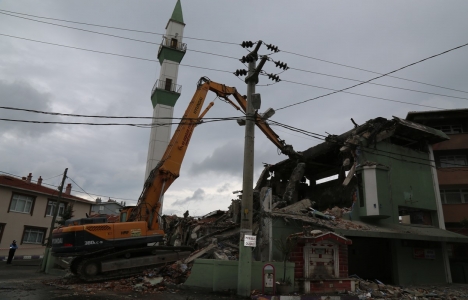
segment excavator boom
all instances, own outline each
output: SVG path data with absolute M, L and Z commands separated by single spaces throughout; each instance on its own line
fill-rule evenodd
M 201 110 L 208 92 L 212 91 L 219 97 L 230 103 L 236 108 L 242 110 L 245 114 L 247 107 L 247 102 L 245 97 L 239 94 L 235 88 L 214 82 L 203 76 L 197 84 L 197 89 L 180 122 L 158 165 L 151 171 L 145 183 L 144 189 L 139 199 L 139 202 L 136 208 L 132 210 L 128 221 L 148 221 L 148 230 L 155 230 L 159 228 L 159 220 L 158 215 L 161 215 L 161 210 L 163 195 L 179 175 L 180 169 L 184 158 L 194 129 L 200 123 L 202 118 L 213 105 L 212 101 L 201 114 Z M 297 157 L 298 155 L 289 144 L 287 146 L 262 118 L 257 113 L 255 123 L 269 140 L 274 144 L 285 154 L 291 157 Z M 233 96 L 239 106 L 235 105 L 228 97 Z

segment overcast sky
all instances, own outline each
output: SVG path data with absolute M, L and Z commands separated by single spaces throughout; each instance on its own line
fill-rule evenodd
M 183 17 L 186 24 L 184 35 L 189 37 L 236 43 L 261 40 L 278 46 L 280 50 L 301 54 L 315 59 L 279 52 L 270 58 L 283 61 L 293 68 L 357 80 L 369 80 L 377 74 L 328 63 L 323 60 L 381 73 L 385 73 L 466 43 L 468 1 L 383 1 L 271 1 L 234 1 L 182 0 Z M 3 36 L 8 35 L 74 47 L 156 60 L 161 35 L 147 34 L 40 19 L 34 19 L 152 42 L 148 43 L 133 41 L 65 28 L 0 14 L 0 71 L 0 106 L 73 114 L 151 117 L 153 112 L 149 94 L 160 72 L 159 63 L 77 50 Z M 41 175 L 45 183 L 58 186 L 65 167 L 75 194 L 91 200 L 99 195 L 103 198 L 126 199 L 127 204 L 135 204 L 143 185 L 150 129 L 125 126 L 95 126 L 60 124 L 37 124 L 0 121 L 0 171 L 20 176 L 32 173 L 34 181 Z M 234 196 L 231 191 L 242 189 L 242 164 L 245 127 L 239 127 L 234 120 L 204 124 L 196 128 L 178 179 L 165 194 L 164 213 L 182 213 L 188 209 L 192 215 L 201 215 L 216 209 L 227 209 Z M 347 91 L 354 93 L 446 109 L 467 108 L 468 92 L 468 47 L 464 47 L 407 68 L 391 75 L 424 83 L 428 85 L 387 77 L 373 81 L 377 83 L 425 92 L 429 94 L 367 84 Z M 37 16 L 154 32 L 162 34 L 175 6 L 176 0 L 127 1 L 107 0 L 52 1 L 0 0 L 0 9 Z M 340 134 L 352 128 L 351 117 L 359 124 L 376 117 L 405 117 L 408 111 L 432 110 L 432 108 L 388 101 L 346 93 L 339 93 L 277 111 L 272 120 L 320 134 Z M 262 76 L 256 91 L 262 94 L 262 111 L 269 107 L 278 108 L 325 94 L 331 90 L 316 88 L 342 89 L 357 82 L 290 69 L 279 76 L 282 80 L 317 86 L 313 87 L 285 82 L 264 86 L 273 82 Z M 188 50 L 181 64 L 234 72 L 245 67 L 235 59 L 199 53 L 194 50 L 240 58 L 248 52 L 240 46 L 185 38 Z M 182 93 L 175 107 L 174 117 L 181 117 L 195 91 L 198 79 L 204 75 L 217 82 L 236 87 L 243 94 L 247 93 L 245 83 L 229 73 L 180 66 L 178 84 L 182 84 Z M 147 119 L 116 120 L 54 116 L 0 109 L 0 118 L 43 121 L 108 123 L 150 123 Z M 287 157 L 277 154 L 277 148 L 256 129 L 255 181 L 263 168 L 262 163 L 275 163 Z M 279 135 L 297 150 L 305 150 L 321 141 L 282 128 L 272 127 Z M 241 115 L 224 102 L 217 101 L 206 117 L 232 117 Z M 263 69 L 269 74 L 282 71 L 269 61 Z M 214 94 L 208 94 L 207 103 L 215 98 Z M 271 53 L 262 46 L 260 54 Z

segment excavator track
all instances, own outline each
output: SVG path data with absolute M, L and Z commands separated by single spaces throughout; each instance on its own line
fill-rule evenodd
M 115 252 L 105 254 L 101 253 L 97 255 L 89 255 L 85 257 L 76 257 L 70 267 L 75 269 L 70 271 L 82 280 L 89 282 L 102 281 L 123 278 L 139 273 L 146 269 L 171 263 L 188 257 L 193 249 L 189 247 L 163 247 L 158 246 L 154 247 L 148 247 L 122 250 Z M 126 258 L 124 256 L 130 254 L 140 254 L 139 256 Z M 136 265 L 129 268 L 128 265 Z M 148 255 L 141 255 L 146 252 Z M 145 264 L 141 265 L 143 261 Z

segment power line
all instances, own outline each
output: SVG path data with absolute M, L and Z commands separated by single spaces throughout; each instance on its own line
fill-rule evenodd
M 346 92 L 344 91 L 350 88 L 347 88 L 339 90 L 308 84 L 285 80 L 280 80 L 283 82 L 291 83 L 306 86 L 322 89 L 330 90 L 335 91 L 330 93 L 322 95 L 302 101 L 282 107 L 274 110 L 277 110 L 275 111 L 281 110 L 286 108 L 304 103 L 328 96 L 334 94 L 341 92 L 354 95 L 370 98 L 386 101 L 407 104 L 411 105 L 424 107 L 438 109 L 442 110 L 447 108 L 442 108 L 433 106 L 418 104 L 397 100 L 389 99 L 385 98 L 366 95 L 357 93 L 350 92 Z
M 461 45 L 447 50 L 431 56 L 425 58 L 404 66 L 397 69 L 378 76 L 373 78 L 366 81 L 361 82 L 352 86 L 339 90 L 335 90 L 335 92 L 325 95 L 324 95 L 320 97 L 324 97 L 335 93 L 342 92 L 349 89 L 368 83 L 372 81 L 389 75 L 390 74 L 394 73 L 409 67 L 420 63 L 425 61 L 436 57 L 466 46 L 468 46 L 468 43 Z M 305 101 L 290 105 L 280 108 L 281 109 L 282 109 L 303 103 Z
M 132 201 L 136 202 L 138 200 L 133 199 L 129 199 L 116 197 L 113 196 L 101 195 L 93 193 L 88 193 L 84 192 L 89 195 L 92 199 L 91 195 L 101 197 L 108 197 L 108 198 L 121 200 Z M 0 173 L 3 173 L 16 178 L 20 179 L 23 177 L 18 175 L 13 174 L 3 171 L 0 170 Z M 57 185 L 52 185 L 54 184 L 45 183 L 43 180 L 42 184 L 56 188 L 59 186 Z M 27 186 L 28 183 L 31 184 L 30 182 L 24 182 L 24 186 Z M 71 191 L 82 193 L 81 191 L 74 190 L 72 189 Z M 60 174 L 57 176 L 61 176 L 64 174 Z M 58 191 L 56 191 L 54 192 L 58 193 Z M 55 176 L 53 177 L 58 177 L 56 176 Z
M 71 178 L 68 176 L 66 177 L 69 179 L 77 186 L 85 193 L 91 198 L 94 198 L 82 188 Z
M 368 82 L 368 84 L 386 87 L 396 89 L 427 94 L 446 97 L 451 98 L 468 100 L 468 98 L 462 97 L 452 96 L 448 95 L 429 92 L 399 87 L 389 85 L 381 84 L 370 82 Z M 289 67 L 289 69 L 304 72 L 325 76 L 342 79 L 347 80 L 360 82 L 365 83 L 365 81 L 349 78 L 338 76 L 327 74 L 300 69 L 297 68 Z
M 327 141 L 326 136 L 295 127 L 284 124 L 274 121 L 268 121 L 274 123 L 274 124 L 282 127 L 286 129 L 300 133 L 328 142 L 337 144 L 340 146 L 345 146 L 347 143 L 341 143 L 336 141 L 328 140 Z M 389 157 L 385 155 L 376 153 L 373 152 L 381 152 L 410 158 L 418 160 L 425 161 L 432 163 L 436 163 L 436 161 L 434 160 L 408 155 L 383 150 L 379 149 L 375 149 L 370 147 L 365 147 L 361 145 L 360 147 L 362 151 L 373 154 L 383 156 Z M 451 165 L 455 167 L 467 167 L 467 165 L 458 164 L 452 163 L 445 163 Z M 411 161 L 399 159 L 394 157 L 390 157 L 394 159 L 403 161 L 407 162 L 411 162 Z M 433 165 L 427 164 L 423 164 L 426 165 L 431 166 Z M 438 169 L 442 169 L 444 168 L 439 168 L 435 167 Z
M 135 59 L 156 62 L 160 62 L 157 60 L 149 59 L 131 56 L 112 53 L 94 50 L 76 47 L 53 43 L 36 40 L 4 34 L 0 33 L 0 35 L 30 41 L 51 45 L 69 48 L 85 51 L 98 53 L 103 54 Z M 283 109 L 311 101 L 334 94 L 338 93 L 365 83 L 370 82 L 368 81 L 362 82 L 358 84 L 344 89 L 338 90 L 316 86 L 307 84 L 294 82 L 285 80 L 281 80 L 286 82 L 293 83 L 301 85 L 305 85 L 322 89 L 333 90 L 334 92 L 326 94 L 312 98 L 292 104 L 276 109 L 277 111 Z M 349 92 L 344 92 L 350 94 L 377 99 L 399 103 L 401 103 L 424 107 L 430 108 L 441 109 L 445 108 L 441 108 L 427 105 L 416 104 L 403 101 L 388 99 L 360 94 Z M 196 66 L 184 64 L 178 64 L 181 66 L 196 68 L 214 71 L 228 73 L 233 73 L 229 71 L 210 68 Z
M 177 125 L 183 122 L 183 120 L 179 123 L 175 122 L 167 123 L 154 123 L 148 124 L 126 123 L 101 123 L 79 122 L 70 122 L 48 121 L 36 121 L 32 120 L 10 119 L 0 118 L 0 121 L 17 122 L 22 123 L 45 124 L 69 125 L 79 125 L 102 126 L 129 126 L 145 128 L 172 125 Z M 226 118 L 221 118 L 206 120 L 206 121 L 202 119 L 197 125 L 214 122 L 225 121 L 238 120 L 240 117 L 224 117 Z M 194 124 L 187 121 L 187 125 Z M 188 121 L 194 121 L 192 119 Z
M 111 37 L 123 39 L 138 42 L 145 43 L 155 45 L 160 45 L 160 43 L 148 41 L 137 39 L 126 37 L 110 34 L 79 28 L 64 25 L 53 23 L 42 21 L 14 15 L 6 13 L 0 11 L 0 14 L 6 15 L 14 17 L 32 21 L 51 25 L 67 28 L 82 31 L 91 33 L 98 34 Z M 236 57 L 207 52 L 193 49 L 185 49 L 188 51 L 196 52 L 211 55 L 223 57 L 238 60 Z
M 100 25 L 89 23 L 72 21 L 61 19 L 45 17 L 0 9 L 0 13 L 2 14 L 37 22 L 78 30 L 125 39 L 158 45 L 158 43 L 135 39 L 98 32 L 88 30 L 59 24 L 41 21 L 19 16 L 20 15 L 38 18 L 58 21 L 85 25 L 99 27 L 135 32 L 142 33 L 159 35 L 164 36 L 164 34 L 154 32 L 131 29 L 110 26 Z M 387 75 L 399 70 L 384 74 L 364 69 L 320 59 L 313 57 L 288 51 L 282 51 L 282 52 L 306 58 L 320 61 L 341 66 L 390 77 L 426 85 L 451 90 L 466 93 L 468 92 L 466 91 L 459 90 L 421 82 L 394 76 Z M 188 37 L 186 36 L 183 38 L 212 42 L 236 45 L 240 45 L 237 43 L 200 38 Z M 443 95 L 408 89 L 401 88 L 380 84 L 372 83 L 372 84 L 401 89 L 417 92 L 437 95 L 454 98 L 467 99 L 458 97 Z M 192 49 L 186 49 L 189 51 L 197 52 L 212 55 L 234 59 L 238 58 Z M 341 77 L 297 69 L 296 70 L 314 73 L 326 76 L 341 78 Z M 434 57 L 456 49 L 467 45 L 463 45 L 455 48 L 434 56 Z M 353 79 L 343 78 L 344 79 L 358 81 Z M 280 51 L 278 51 L 271 53 L 274 54 Z M 373 80 L 381 77 L 382 76 L 372 79 Z M 361 83 L 369 83 L 364 81 Z M 16 13 L 17 15 L 11 15 Z M 406 68 L 407 66 L 400 69 Z
M 384 75 L 385 74 L 381 73 L 361 68 L 351 66 L 334 62 L 317 58 L 305 55 L 292 52 L 288 51 L 282 51 L 282 52 L 302 57 L 319 61 L 344 67 L 350 68 L 362 71 L 380 75 Z M 464 93 L 468 93 L 467 91 L 460 90 L 441 86 L 422 82 L 405 78 L 395 76 L 387 75 L 387 77 L 393 78 L 397 79 L 416 83 L 429 86 L 445 89 Z
M 94 24 L 90 23 L 80 22 L 73 21 L 61 19 L 45 17 L 34 15 L 5 10 L 0 9 L 0 11 L 16 14 L 29 16 L 37 18 L 53 20 L 58 21 L 78 24 L 90 26 L 107 28 L 112 29 L 127 31 L 134 32 L 149 34 L 164 36 L 165 34 L 154 32 L 132 29 L 117 27 L 102 25 Z M 183 36 L 183 38 L 210 42 L 228 44 L 235 45 L 239 45 L 238 43 L 223 41 L 209 39 L 197 38 L 193 37 Z
M 21 37 L 9 35 L 0 33 L 1 36 L 5 36 L 13 38 L 25 40 L 39 43 L 62 47 L 78 50 L 97 53 L 109 55 L 122 57 L 134 59 L 154 62 L 158 62 L 159 64 L 159 60 L 150 59 L 132 56 L 119 54 L 95 50 L 70 46 L 59 44 L 47 42 Z M 222 70 L 191 65 L 183 64 L 178 64 L 176 65 L 208 70 L 227 73 L 233 73 L 230 71 Z M 175 64 L 177 63 L 173 63 L 167 62 L 166 63 L 171 64 Z
M 51 112 L 35 110 L 11 107 L 0 106 L 0 109 L 20 111 L 43 114 L 61 116 L 79 117 L 90 118 L 94 118 L 117 119 L 142 119 L 165 120 L 198 120 L 198 118 L 186 118 L 166 117 L 157 117 L 159 118 L 140 116 L 116 116 L 94 115 L 72 114 L 61 113 L 55 112 Z M 219 119 L 221 118 L 205 118 L 204 116 L 203 120 Z

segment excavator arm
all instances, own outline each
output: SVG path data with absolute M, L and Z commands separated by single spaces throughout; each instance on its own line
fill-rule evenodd
M 149 230 L 159 230 L 159 218 L 160 210 L 164 193 L 179 176 L 180 169 L 194 129 L 201 121 L 204 116 L 215 103 L 211 102 L 204 111 L 201 111 L 203 105 L 208 91 L 212 91 L 219 97 L 230 103 L 239 110 L 246 111 L 247 107 L 247 102 L 245 97 L 241 96 L 234 87 L 231 87 L 211 81 L 207 77 L 202 77 L 198 83 L 196 91 L 183 116 L 183 118 L 179 124 L 159 163 L 150 173 L 145 183 L 143 191 L 135 208 L 131 210 L 127 221 L 147 221 Z M 290 145 L 286 145 L 279 137 L 260 116 L 256 115 L 256 124 L 267 137 L 285 154 L 291 157 L 299 157 Z M 228 97 L 232 95 L 240 106 L 235 105 Z

